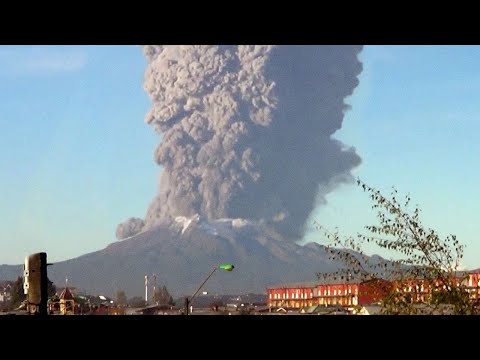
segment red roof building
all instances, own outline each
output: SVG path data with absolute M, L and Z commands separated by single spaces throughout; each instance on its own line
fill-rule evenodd
M 67 286 L 61 293 L 59 297 L 60 307 L 60 314 L 65 315 L 73 315 L 75 312 L 75 300 L 73 295 Z

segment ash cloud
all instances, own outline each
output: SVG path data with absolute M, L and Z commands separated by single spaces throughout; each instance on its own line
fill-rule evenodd
M 362 161 L 353 148 L 349 148 L 331 137 L 341 128 L 347 106 L 344 99 L 356 89 L 362 65 L 358 58 L 362 46 L 214 45 L 149 45 L 142 48 L 148 61 L 144 86 L 152 101 L 152 106 L 145 119 L 162 137 L 155 153 L 155 161 L 164 167 L 160 177 L 159 193 L 152 202 L 146 214 L 144 229 L 172 223 L 177 216 L 189 217 L 198 214 L 206 219 L 235 218 L 251 219 L 271 226 L 294 242 L 302 237 L 308 217 L 317 204 L 325 202 L 325 195 L 340 183 L 353 180 L 350 171 Z
M 119 240 L 134 236 L 135 235 L 141 232 L 145 225 L 144 221 L 142 219 L 138 218 L 134 218 L 132 217 L 117 226 L 116 232 L 116 236 Z

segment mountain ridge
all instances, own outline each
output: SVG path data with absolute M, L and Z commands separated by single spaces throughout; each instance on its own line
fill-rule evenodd
M 157 286 L 166 285 L 173 296 L 191 295 L 215 266 L 221 263 L 231 263 L 236 266 L 233 272 L 218 271 L 204 287 L 211 293 L 227 294 L 232 293 L 264 293 L 267 287 L 281 283 L 310 281 L 315 280 L 317 272 L 326 272 L 335 271 L 340 267 L 339 263 L 330 260 L 324 246 L 317 243 L 310 243 L 303 245 L 287 241 L 273 230 L 259 224 L 231 219 L 222 219 L 211 223 L 195 217 L 193 220 L 180 221 L 168 226 L 160 226 L 146 231 L 129 238 L 109 244 L 103 249 L 82 255 L 75 258 L 54 263 L 48 270 L 48 276 L 56 284 L 63 284 L 66 278 L 74 286 L 87 292 L 112 296 L 119 290 L 125 290 L 128 296 L 143 296 L 145 292 L 144 276 L 156 274 Z M 0 265 L 0 279 L 13 280 L 22 274 L 22 265 Z

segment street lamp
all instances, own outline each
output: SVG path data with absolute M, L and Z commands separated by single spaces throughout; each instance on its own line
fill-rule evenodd
M 234 269 L 234 265 L 230 264 L 222 264 L 213 268 L 212 270 L 207 277 L 197 289 L 191 297 L 185 297 L 185 315 L 189 315 L 189 307 L 193 300 L 197 294 L 212 275 L 218 270 L 228 271 L 232 271 Z

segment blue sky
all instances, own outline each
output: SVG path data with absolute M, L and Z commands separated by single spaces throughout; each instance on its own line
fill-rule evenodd
M 0 46 L 0 122 L 2 137 L 0 147 L 0 263 L 22 263 L 25 256 L 36 251 L 46 251 L 52 263 L 101 249 L 115 240 L 116 225 L 131 216 L 143 217 L 151 200 L 157 191 L 159 169 L 153 160 L 153 152 L 160 138 L 142 121 L 151 103 L 142 85 L 146 62 L 138 46 Z M 409 193 L 422 209 L 425 223 L 444 234 L 453 233 L 467 246 L 464 261 L 466 267 L 480 267 L 480 244 L 477 238 L 480 228 L 477 218 L 480 212 L 479 197 L 480 169 L 473 164 L 480 150 L 478 117 L 480 113 L 480 102 L 476 99 L 480 85 L 480 73 L 477 69 L 480 58 L 480 46 L 367 46 L 361 55 L 364 65 L 359 87 L 348 101 L 352 107 L 336 137 L 356 149 L 364 160 L 354 173 L 371 185 L 387 192 L 393 185 L 402 193 Z M 344 185 L 328 196 L 328 204 L 315 211 L 311 218 L 331 228 L 337 226 L 346 234 L 353 234 L 375 220 L 368 197 L 354 185 Z M 316 240 L 320 234 L 312 232 L 307 235 L 307 240 Z

